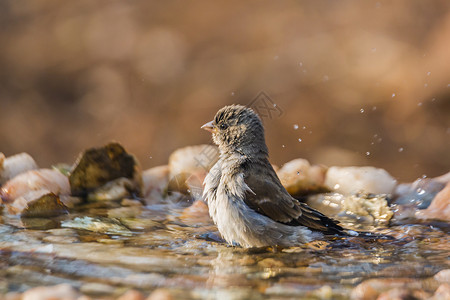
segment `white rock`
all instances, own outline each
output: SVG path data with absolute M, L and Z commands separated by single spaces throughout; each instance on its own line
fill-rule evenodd
M 26 153 L 22 153 L 18 154 L 5 158 L 5 155 L 2 153 L 0 153 L 0 185 L 4 184 L 7 181 L 11 179 L 19 174 L 30 170 L 34 170 L 38 168 L 37 164 L 34 160 L 30 155 Z
M 388 172 L 383 169 L 372 167 L 329 167 L 325 180 L 325 185 L 334 191 L 343 194 L 352 194 L 360 192 L 379 194 L 391 194 L 396 186 L 397 182 Z
M 57 195 L 70 195 L 70 185 L 67 177 L 57 170 L 45 169 L 40 169 L 38 170 L 34 170 L 28 171 L 17 176 L 10 180 L 1 188 L 0 193 L 1 197 L 5 200 L 11 201 L 28 193 L 34 191 L 45 190 L 53 193 Z

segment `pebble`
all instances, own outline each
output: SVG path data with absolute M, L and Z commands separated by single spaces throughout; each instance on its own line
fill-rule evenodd
M 48 237 L 44 237 L 42 240 L 47 243 L 60 243 L 62 244 L 75 243 L 80 241 L 77 237 L 71 236 L 46 236 Z
M 55 300 L 75 300 L 79 297 L 79 293 L 71 286 L 67 284 L 60 284 L 53 286 L 43 286 L 30 289 L 23 293 L 21 300 L 50 300 L 48 299 Z
M 417 212 L 416 217 L 427 220 L 431 219 L 435 219 L 450 222 L 450 183 L 447 183 L 446 187 L 438 193 L 431 203 L 427 209 L 423 210 Z
M 106 284 L 98 283 L 94 283 L 96 282 L 92 283 L 86 283 L 81 286 L 80 289 L 81 292 L 87 294 L 99 295 L 106 294 L 110 294 L 114 293 L 115 289 L 115 287 Z
M 440 282 L 445 283 L 449 283 L 450 285 L 450 269 L 446 269 L 439 271 L 434 277 L 434 279 Z
M 281 169 L 277 171 L 277 175 L 279 176 L 280 180 L 283 185 L 292 196 L 301 195 L 313 192 L 322 192 L 328 190 L 324 183 L 327 170 L 326 166 L 311 166 L 307 160 L 303 159 L 295 159 L 283 165 Z
M 285 267 L 285 265 L 282 261 L 271 258 L 266 258 L 258 262 L 258 265 L 265 268 L 278 268 Z
M 173 300 L 173 298 L 171 294 L 168 290 L 160 288 L 154 291 L 148 296 L 146 300 Z
M 3 153 L 0 153 L 0 185 L 2 185 L 9 180 L 22 173 L 30 170 L 34 170 L 38 168 L 37 164 L 34 160 L 29 154 L 25 153 L 21 153 L 7 157 L 7 159 Z
M 162 165 L 146 170 L 142 174 L 143 188 L 143 192 L 144 198 L 147 204 L 154 204 L 163 201 L 163 195 L 167 189 L 169 181 L 169 174 L 170 170 L 168 165 Z
M 138 291 L 134 290 L 128 290 L 128 291 L 118 298 L 116 299 L 119 300 L 143 300 L 145 299 L 143 294 Z

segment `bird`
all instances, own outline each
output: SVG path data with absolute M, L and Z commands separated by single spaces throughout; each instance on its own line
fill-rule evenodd
M 216 225 L 221 235 L 228 244 L 245 248 L 277 246 L 285 247 L 298 246 L 321 238 L 325 235 L 345 234 L 358 235 L 353 231 L 347 231 L 334 220 L 292 197 L 283 186 L 269 161 L 269 154 L 265 139 L 265 134 L 262 120 L 251 108 L 241 105 L 230 105 L 222 108 L 217 112 L 213 120 L 200 127 L 211 132 L 213 141 L 219 148 L 219 159 L 213 166 L 205 178 L 203 196 L 207 203 L 210 216 Z

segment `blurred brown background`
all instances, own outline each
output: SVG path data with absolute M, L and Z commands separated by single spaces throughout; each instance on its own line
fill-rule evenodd
M 222 106 L 233 103 L 249 104 L 263 90 L 280 112 L 264 119 L 272 162 L 279 165 L 293 158 L 302 157 L 328 165 L 371 165 L 384 168 L 401 180 L 412 180 L 422 175 L 435 176 L 450 170 L 450 4 L 449 0 L 423 1 L 213 1 L 103 1 L 81 0 L 74 1 L 42 0 L 26 1 L 4 0 L 0 2 L 0 151 L 8 155 L 24 151 L 30 153 L 42 167 L 59 162 L 73 162 L 79 152 L 88 147 L 101 145 L 111 140 L 118 140 L 131 152 L 137 155 L 144 168 L 166 163 L 169 154 L 176 148 L 210 141 L 209 134 L 199 129 Z

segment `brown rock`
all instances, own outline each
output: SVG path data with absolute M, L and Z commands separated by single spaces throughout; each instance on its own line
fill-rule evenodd
M 121 178 L 131 179 L 134 184 L 131 192 L 141 195 L 141 191 L 142 181 L 140 168 L 136 158 L 130 154 L 118 143 L 110 143 L 103 147 L 97 148 L 91 148 L 83 152 L 78 158 L 74 168 L 69 177 L 70 186 L 72 195 L 77 196 L 87 196 L 87 194 L 103 186 L 109 182 Z

